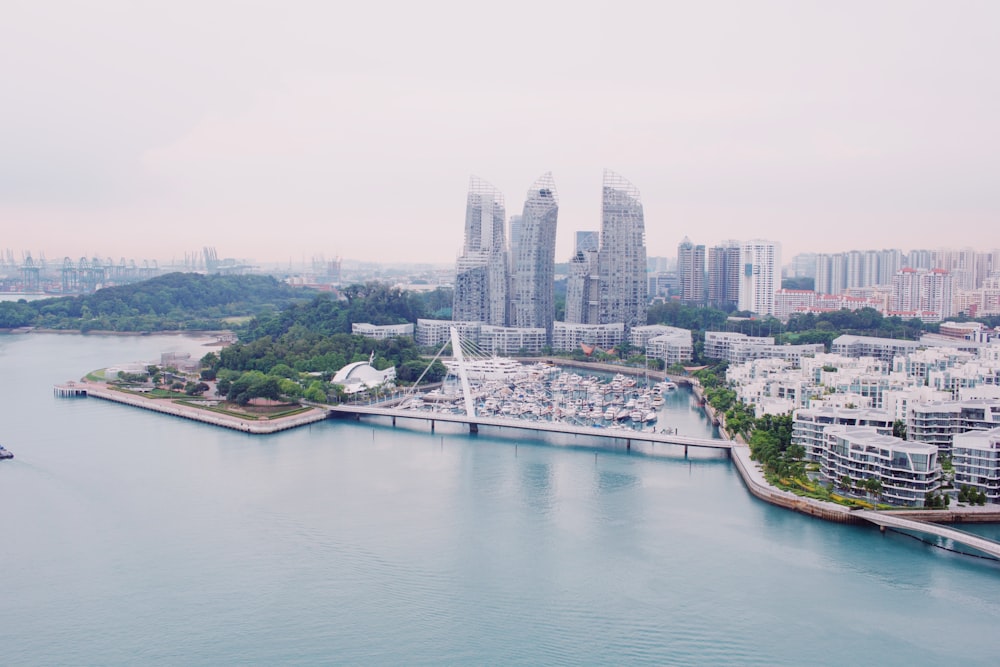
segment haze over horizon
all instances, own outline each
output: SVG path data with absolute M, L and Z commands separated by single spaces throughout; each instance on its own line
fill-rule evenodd
M 764 238 L 781 242 L 785 262 L 798 252 L 836 252 L 857 248 L 999 247 L 1000 194 L 995 183 L 1000 170 L 1000 75 L 995 26 L 1000 24 L 1000 4 L 989 2 L 895 2 L 537 3 L 515 0 L 488 11 L 457 2 L 397 3 L 350 6 L 312 2 L 109 2 L 8 3 L 0 30 L 0 85 L 9 92 L 0 111 L 0 248 L 44 252 L 49 259 L 82 255 L 169 258 L 214 245 L 222 256 L 279 262 L 316 255 L 385 262 L 453 263 L 462 243 L 466 190 L 471 173 L 488 180 L 505 194 L 507 215 L 520 213 L 527 188 L 542 172 L 552 171 L 560 201 L 557 261 L 568 261 L 575 231 L 600 229 L 601 171 L 610 167 L 642 191 L 649 256 L 673 256 L 683 236 L 708 246 L 725 239 Z

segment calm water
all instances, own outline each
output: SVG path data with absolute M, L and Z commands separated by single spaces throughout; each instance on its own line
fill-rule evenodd
M 877 530 L 827 524 L 764 505 L 748 495 L 728 461 L 710 453 L 689 461 L 664 449 L 648 454 L 589 450 L 579 441 L 502 440 L 491 436 L 333 421 L 275 436 L 252 437 L 90 399 L 54 399 L 50 386 L 92 369 L 126 361 L 155 359 L 161 351 L 208 349 L 177 337 L 124 338 L 33 335 L 0 337 L 1 440 L 18 458 L 0 464 L 0 661 L 4 664 L 637 664 L 880 665 L 996 664 L 1000 618 L 1000 567 Z M 682 433 L 705 433 L 708 426 L 680 392 L 669 412 Z

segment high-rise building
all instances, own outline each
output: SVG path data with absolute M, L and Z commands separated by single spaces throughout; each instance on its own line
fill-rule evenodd
M 921 311 L 937 313 L 943 318 L 950 317 L 953 313 L 953 291 L 954 277 L 950 272 L 943 269 L 933 269 L 921 275 L 921 294 L 920 307 Z
M 598 252 L 594 250 L 578 250 L 570 262 L 566 288 L 565 319 L 566 323 L 593 324 L 599 324 L 600 290 L 598 268 Z
M 598 258 L 600 278 L 600 324 L 623 322 L 627 330 L 635 326 L 646 325 L 647 302 L 646 255 L 644 232 L 644 215 L 639 191 L 629 181 L 612 171 L 605 169 L 603 183 L 601 245 Z
M 935 314 L 942 318 L 948 317 L 954 314 L 953 302 L 953 275 L 944 269 L 920 270 L 907 267 L 898 271 L 893 281 L 891 305 L 893 311 L 902 313 L 909 312 L 919 312 L 923 314 Z
M 816 253 L 800 253 L 792 258 L 790 265 L 790 273 L 789 277 L 796 278 L 815 278 L 816 274 Z
M 508 287 L 508 270 L 504 228 L 505 220 L 504 200 L 502 194 L 486 181 L 473 176 L 470 181 L 467 199 L 464 246 L 457 263 L 453 311 L 453 318 L 457 320 L 483 322 L 497 326 L 505 326 L 507 318 Z
M 574 255 L 579 252 L 598 251 L 600 244 L 600 231 L 577 231 L 575 237 L 575 242 Z
M 730 240 L 708 250 L 708 300 L 711 305 L 721 307 L 729 305 L 736 306 L 738 302 L 741 267 L 741 250 L 739 242 Z
M 739 291 L 739 309 L 761 315 L 774 315 L 775 293 L 780 287 L 780 246 L 775 242 L 758 239 L 744 242 L 741 247 L 741 260 L 742 268 Z
M 537 180 L 528 191 L 522 214 L 520 236 L 513 262 L 511 305 L 511 323 L 514 327 L 527 328 L 544 328 L 550 341 L 555 311 L 554 298 L 555 241 L 558 212 L 558 199 L 551 173 L 546 173 Z
M 680 286 L 680 298 L 682 302 L 694 305 L 705 304 L 705 245 L 694 245 L 688 237 L 684 237 L 678 248 L 678 275 Z

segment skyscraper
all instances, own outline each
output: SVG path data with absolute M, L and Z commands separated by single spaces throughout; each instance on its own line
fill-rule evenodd
M 511 306 L 511 324 L 516 327 L 534 327 L 545 328 L 549 339 L 551 339 L 555 309 L 554 300 L 554 260 L 558 202 L 557 195 L 551 173 L 545 173 L 529 189 L 522 214 L 520 236 L 513 262 Z
M 508 270 L 504 228 L 505 220 L 504 200 L 502 194 L 486 181 L 474 176 L 470 178 L 466 212 L 464 247 L 457 263 L 453 313 L 453 319 L 483 322 L 498 326 L 505 326 L 507 319 L 508 287 Z
M 741 250 L 740 245 L 737 241 L 729 240 L 709 249 L 708 254 L 708 300 L 711 305 L 720 307 L 729 305 L 736 306 L 738 302 L 741 267 Z
M 565 321 L 569 323 L 588 324 L 599 324 L 600 289 L 598 273 L 598 252 L 594 250 L 578 250 L 570 261 L 566 287 Z
M 600 243 L 600 231 L 577 231 L 575 237 L 575 244 L 574 253 L 590 251 L 598 251 Z
M 742 268 L 739 291 L 739 309 L 751 312 L 761 316 L 774 315 L 774 301 L 775 293 L 780 287 L 780 247 L 778 243 L 757 239 L 742 243 L 741 258 Z
M 680 298 L 682 302 L 694 305 L 705 304 L 705 245 L 693 245 L 688 237 L 684 237 L 678 248 L 678 276 L 680 288 Z
M 600 278 L 600 324 L 623 322 L 627 329 L 645 325 L 647 308 L 646 254 L 644 234 L 644 214 L 639 192 L 631 183 L 612 171 L 605 169 L 603 183 L 601 245 L 598 258 Z

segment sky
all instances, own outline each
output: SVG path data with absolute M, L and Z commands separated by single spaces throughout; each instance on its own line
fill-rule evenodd
M 511 0 L 490 4 L 470 2 L 122 1 L 3 1 L 0 16 L 0 248 L 57 259 L 84 256 L 168 260 L 212 246 L 220 256 L 268 262 L 327 257 L 387 262 L 453 263 L 461 248 L 468 177 L 478 175 L 504 192 L 508 216 L 520 212 L 527 189 L 540 174 L 552 171 L 560 201 L 556 261 L 569 260 L 575 230 L 599 230 L 602 172 L 607 167 L 629 179 L 643 194 L 648 256 L 673 256 L 683 236 L 710 246 L 728 238 L 779 240 L 784 260 L 799 252 L 879 248 L 1000 247 L 1000 51 L 998 2 L 851 1 L 557 2 Z

